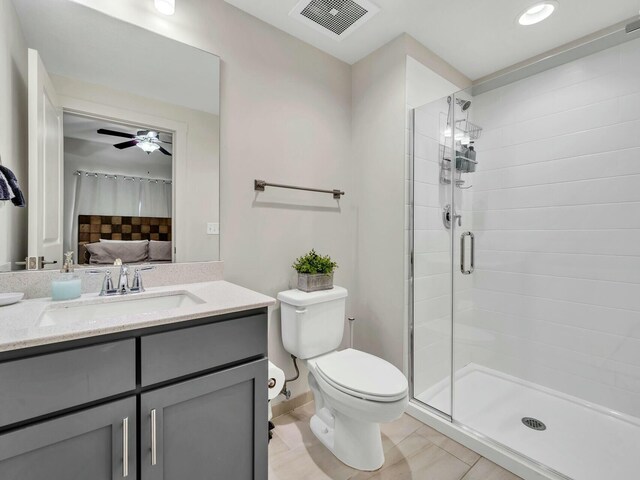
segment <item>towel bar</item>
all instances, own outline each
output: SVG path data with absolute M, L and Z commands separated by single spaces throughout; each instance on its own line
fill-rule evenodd
M 254 182 L 254 191 L 264 191 L 266 186 L 272 187 L 290 189 L 332 194 L 334 199 L 340 199 L 342 195 L 345 195 L 345 192 L 337 189 L 330 190 L 311 188 L 289 185 L 271 183 L 261 180 L 256 179 Z

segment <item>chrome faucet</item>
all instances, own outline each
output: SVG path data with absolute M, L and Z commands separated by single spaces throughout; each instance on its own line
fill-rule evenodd
M 86 274 L 97 274 L 104 273 L 105 275 L 102 283 L 102 287 L 99 296 L 105 296 L 124 295 L 132 293 L 141 293 L 145 291 L 143 284 L 141 271 L 146 271 L 153 270 L 157 267 L 150 265 L 136 268 L 131 286 L 129 286 L 129 265 L 122 265 L 120 271 L 118 284 L 115 288 L 110 269 L 99 269 L 87 270 Z

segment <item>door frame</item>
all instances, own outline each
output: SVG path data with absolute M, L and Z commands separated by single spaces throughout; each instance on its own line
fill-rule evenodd
M 52 243 L 59 246 L 58 258 L 44 258 L 45 261 L 62 263 L 64 250 L 63 245 L 63 206 L 64 146 L 63 115 L 60 98 L 55 89 L 54 85 L 38 51 L 30 48 L 28 52 L 28 109 L 28 186 L 27 239 L 27 269 L 39 269 L 38 264 L 32 265 L 29 259 L 48 256 L 45 252 L 44 212 L 45 172 L 44 164 L 46 161 L 47 127 L 45 115 L 45 106 L 47 99 L 56 111 L 58 132 L 57 145 L 58 164 L 61 169 L 56 179 L 58 192 L 58 222 L 57 240 Z M 37 201 L 32 202 L 37 193 Z

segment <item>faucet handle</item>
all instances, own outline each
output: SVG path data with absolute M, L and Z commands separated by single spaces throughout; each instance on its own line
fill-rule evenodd
M 100 295 L 102 295 L 113 294 L 116 290 L 114 287 L 113 280 L 111 276 L 111 272 L 112 271 L 108 270 L 105 272 L 105 276 L 103 282 L 101 293 Z
M 144 271 L 154 270 L 156 267 L 152 265 L 148 265 L 150 266 L 139 267 L 135 269 L 134 277 L 130 291 L 134 293 L 141 293 L 145 291 L 143 286 L 143 282 L 141 272 Z
M 113 295 L 117 291 L 114 287 L 113 280 L 111 276 L 111 271 L 107 269 L 105 270 L 96 269 L 86 270 L 86 273 L 92 275 L 104 273 L 105 275 L 102 283 L 102 287 L 99 296 Z

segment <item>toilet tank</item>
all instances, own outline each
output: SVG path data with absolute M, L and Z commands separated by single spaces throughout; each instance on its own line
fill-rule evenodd
M 277 297 L 281 304 L 281 329 L 284 348 L 290 353 L 301 359 L 306 359 L 318 356 L 332 351 L 338 348 L 342 340 L 344 332 L 345 309 L 346 299 L 348 293 L 346 289 L 335 285 L 331 290 L 326 290 L 307 293 L 297 289 L 280 292 Z

